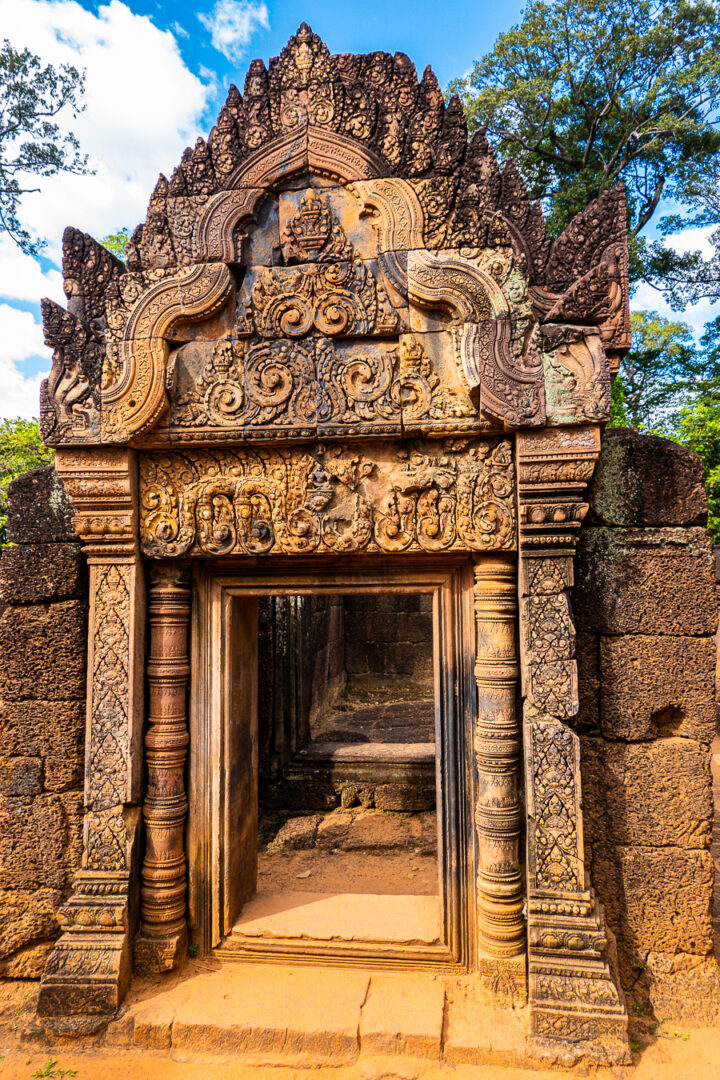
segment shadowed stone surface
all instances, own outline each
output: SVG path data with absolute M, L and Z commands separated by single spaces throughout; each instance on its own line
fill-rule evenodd
M 8 532 L 14 546 L 4 548 L 0 557 L 0 598 L 5 605 L 0 621 L 0 853 L 0 976 L 39 979 L 58 929 L 56 911 L 69 892 L 74 869 L 79 866 L 82 851 L 85 708 L 85 661 L 87 634 L 87 598 L 86 575 L 77 538 L 71 526 L 72 507 L 53 468 L 45 468 L 25 474 L 9 485 Z
M 602 454 L 589 489 L 589 497 L 592 507 L 589 517 L 591 523 L 612 526 L 650 526 L 705 525 L 707 517 L 707 504 L 701 459 L 697 454 L 665 439 L 650 435 L 643 435 L 632 429 L 611 429 L 604 434 Z

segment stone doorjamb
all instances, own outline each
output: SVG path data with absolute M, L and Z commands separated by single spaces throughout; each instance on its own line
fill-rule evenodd
M 90 1033 L 102 1027 L 118 1008 L 125 994 L 132 969 L 132 936 L 137 917 L 140 810 L 143 769 L 142 734 L 145 606 L 143 568 L 137 541 L 138 502 L 135 453 L 131 450 L 109 448 L 101 450 L 57 450 L 55 466 L 77 511 L 74 520 L 88 560 L 90 594 L 83 852 L 81 867 L 75 877 L 73 894 L 57 915 L 63 932 L 49 958 L 40 985 L 38 1012 L 57 1033 Z
M 591 887 L 584 859 L 579 740 L 571 724 L 579 709 L 574 626 L 570 601 L 576 540 L 588 506 L 582 499 L 600 451 L 601 429 L 595 424 L 568 428 L 546 428 L 537 432 L 519 432 L 516 437 L 518 478 L 520 635 L 527 829 L 526 833 L 529 995 L 532 1038 L 551 1049 L 560 1040 L 592 1054 L 595 1060 L 614 1062 L 629 1060 L 626 1013 L 600 906 Z

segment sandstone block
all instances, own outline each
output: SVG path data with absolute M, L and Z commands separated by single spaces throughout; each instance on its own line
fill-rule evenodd
M 4 959 L 0 959 L 0 977 L 8 979 L 41 979 L 48 958 L 53 947 L 54 941 L 45 941 L 26 946 Z
M 707 500 L 704 482 L 702 461 L 699 455 L 671 441 L 651 435 L 645 435 L 631 429 L 607 430 L 603 437 L 602 451 L 589 489 L 590 521 L 612 526 L 704 525 L 707 517 Z
M 720 1019 L 720 968 L 715 957 L 700 957 L 692 955 L 649 952 L 647 959 L 647 976 L 651 1003 L 656 1016 L 676 1021 L 685 1021 L 704 1026 L 716 1025 Z
M 712 637 L 629 635 L 616 638 L 605 637 L 600 640 L 600 724 L 603 735 L 611 739 L 642 740 L 671 735 L 680 735 L 708 743 L 714 738 L 716 721 L 715 686 L 716 649 Z
M 441 1054 L 441 1042 L 444 1016 L 445 992 L 441 980 L 433 981 L 427 976 L 413 978 L 406 973 L 400 976 L 372 976 L 368 997 L 362 1011 L 359 1030 L 361 1051 L 365 1053 L 384 1054 L 428 1058 L 439 1058 Z
M 600 693 L 599 640 L 596 635 L 581 632 L 576 635 L 576 656 L 578 676 L 579 710 L 576 723 L 579 731 L 595 732 L 599 729 L 600 719 L 599 709 Z
M 29 946 L 34 947 L 38 941 L 54 938 L 58 932 L 56 914 L 62 899 L 61 890 L 44 887 L 39 887 L 34 889 L 0 889 L 0 959 L 5 961 Z M 5 974 L 10 975 L 9 970 Z
M 4 657 L 0 668 L 0 697 L 10 700 L 65 700 L 82 699 L 85 695 L 85 649 L 82 644 L 86 639 L 87 614 L 85 605 L 82 601 L 73 600 L 47 606 L 7 607 L 0 618 L 0 654 Z
M 78 539 L 72 524 L 74 510 L 53 465 L 23 473 L 10 484 L 8 494 L 8 511 L 7 532 L 9 540 L 17 544 L 73 541 Z
M 710 843 L 713 821 L 713 808 L 709 749 L 688 739 L 670 738 L 650 743 L 630 744 L 607 743 L 603 739 L 584 737 L 580 740 L 585 834 L 590 843 L 665 847 L 674 846 L 691 849 L 706 849 Z
M 706 531 L 700 528 L 647 530 L 631 529 L 588 528 L 581 530 L 573 594 L 573 603 L 578 629 L 606 634 L 712 635 L 717 627 L 717 608 L 711 540 Z
M 4 754 L 10 755 L 29 755 L 43 759 L 44 769 L 44 789 L 49 792 L 82 787 L 84 766 L 85 701 L 0 701 L 0 729 Z
M 32 797 L 14 797 L 0 796 L 0 880 L 6 888 L 41 888 L 64 889 L 71 879 L 72 871 L 79 865 L 81 852 L 83 809 L 81 796 L 73 792 Z
M 3 549 L 0 561 L 0 595 L 6 603 L 23 605 L 55 602 L 82 597 L 86 581 L 80 543 L 44 543 L 9 546 Z
M 0 760 L 0 794 L 12 796 L 34 795 L 41 793 L 43 786 L 43 778 L 42 759 L 22 756 L 20 757 L 7 757 Z
M 628 967 L 640 968 L 651 951 L 673 954 L 680 953 L 709 956 L 713 947 L 711 913 L 712 909 L 713 863 L 710 851 L 690 851 L 679 848 L 618 847 L 612 848 L 598 845 L 593 848 L 592 881 L 604 906 L 609 927 L 617 934 L 619 956 L 626 978 Z

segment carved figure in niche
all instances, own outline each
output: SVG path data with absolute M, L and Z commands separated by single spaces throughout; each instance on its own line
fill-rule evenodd
M 251 287 L 249 305 L 240 318 L 264 337 L 302 337 L 314 331 L 327 336 L 389 335 L 397 332 L 401 326 L 400 316 L 390 303 L 383 287 L 377 281 L 370 268 L 358 258 L 341 227 L 324 199 L 310 188 L 284 229 L 281 246 L 287 266 L 261 268 Z

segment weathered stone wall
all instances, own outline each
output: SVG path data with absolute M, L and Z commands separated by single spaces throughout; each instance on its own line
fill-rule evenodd
M 344 597 L 345 666 L 350 684 L 363 685 L 383 684 L 391 679 L 425 685 L 433 684 L 432 601 L 430 594 L 357 594 Z
M 709 848 L 714 823 L 709 751 L 716 729 L 715 680 L 715 635 L 718 611 L 712 544 L 704 527 L 707 510 L 700 457 L 666 440 L 621 430 L 608 432 L 589 495 L 591 509 L 580 537 L 574 594 L 579 674 L 585 842 L 593 883 L 604 906 L 608 924 L 617 936 L 622 982 L 634 1000 L 649 999 L 657 1017 L 715 1018 L 720 1012 L 720 982 L 713 954 L 712 912 L 713 864 Z
M 55 912 L 69 893 L 73 872 L 81 860 L 82 836 L 87 624 L 87 585 L 80 543 L 71 524 L 72 509 L 53 467 L 24 474 L 9 487 L 8 536 L 13 545 L 5 548 L 0 559 L 0 597 L 3 607 L 0 619 L 0 896 L 0 974 L 15 977 L 40 977 L 51 943 L 59 931 Z

